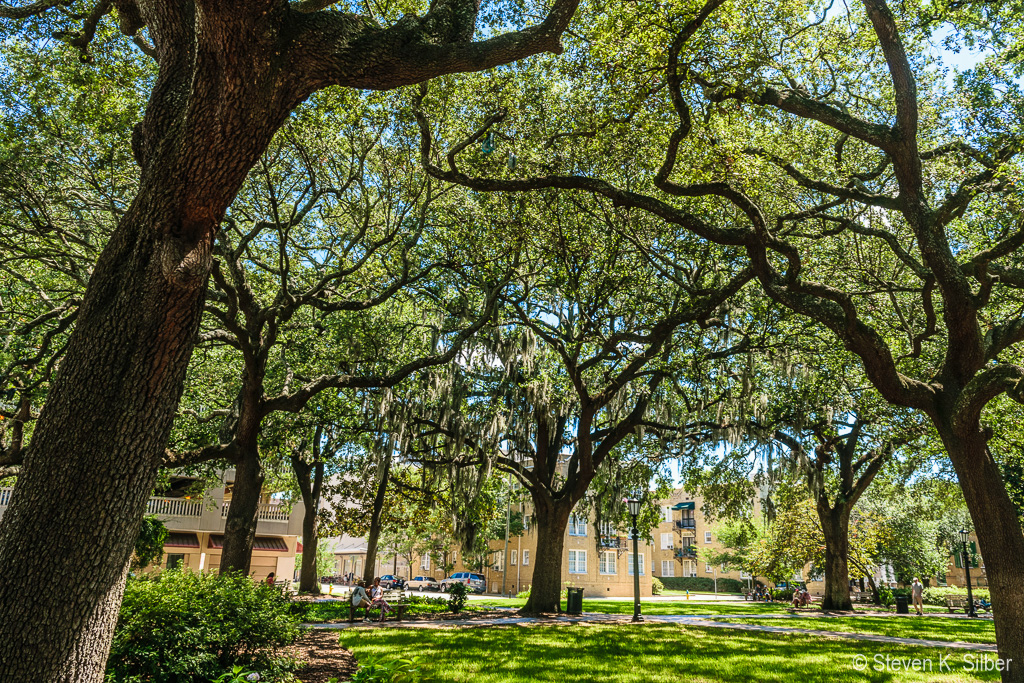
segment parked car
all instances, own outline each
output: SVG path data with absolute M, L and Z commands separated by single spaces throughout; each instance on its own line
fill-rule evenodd
M 426 590 L 433 591 L 440 591 L 440 583 L 432 577 L 426 576 L 416 576 L 407 583 L 407 589 L 411 591 L 416 590 L 422 592 Z
M 452 584 L 457 582 L 465 584 L 472 592 L 481 593 L 485 592 L 486 588 L 486 581 L 484 575 L 470 572 L 456 572 L 449 577 L 441 581 L 440 586 L 441 591 L 448 592 Z
M 405 581 L 402 577 L 393 575 L 383 575 L 381 578 L 381 586 L 386 589 L 403 589 L 405 586 Z

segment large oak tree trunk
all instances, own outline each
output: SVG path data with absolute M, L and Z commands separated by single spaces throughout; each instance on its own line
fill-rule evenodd
M 37 425 L 12 500 L 0 526 L 0 679 L 7 683 L 91 683 L 101 680 L 124 586 L 127 565 L 173 420 L 198 323 L 209 265 L 211 240 L 220 215 L 212 215 L 179 234 L 165 234 L 166 226 L 189 224 L 189 213 L 162 193 L 144 189 L 129 209 L 96 266 L 67 351 Z
M 537 514 L 537 546 L 533 559 L 534 567 L 529 599 L 520 612 L 526 614 L 561 612 L 560 602 L 564 537 L 572 507 L 568 501 L 559 501 L 546 510 L 540 506 L 536 506 Z
M 840 503 L 833 508 L 819 500 L 817 510 L 825 541 L 825 591 L 821 608 L 828 610 L 853 610 L 849 586 L 848 554 L 849 550 L 849 516 L 847 506 Z
M 299 591 L 303 593 L 321 594 L 317 558 L 319 541 L 316 516 L 316 511 L 311 512 L 306 510 L 303 521 L 303 546 L 301 560 Z
M 305 593 L 320 594 L 320 585 L 317 562 L 319 538 L 318 533 L 318 518 L 320 494 L 325 466 L 322 460 L 316 462 L 312 467 L 297 456 L 292 456 L 292 462 L 301 496 L 304 504 L 303 533 L 302 541 L 303 545 L 300 574 L 299 592 Z M 318 428 L 316 439 L 320 439 L 320 432 Z
M 220 568 L 220 572 L 237 571 L 249 574 L 253 548 L 258 522 L 259 509 L 262 499 L 265 476 L 258 449 L 255 445 L 244 447 L 236 462 L 235 477 L 232 489 L 232 497 L 225 522 L 224 539 Z
M 1024 598 L 1024 535 L 1016 511 L 1008 494 L 999 468 L 987 447 L 986 438 L 978 421 L 954 429 L 949 421 L 939 427 L 939 431 L 959 479 L 974 526 L 981 554 L 984 558 L 991 597 L 999 656 L 1002 660 L 1012 660 L 1008 670 L 1002 673 L 1003 683 L 1024 683 Z
M 392 454 L 389 452 L 383 462 L 381 476 L 373 503 L 370 526 L 367 541 L 367 549 L 365 558 L 363 578 L 368 587 L 373 582 L 375 571 L 377 549 L 378 541 L 381 530 L 381 519 L 389 477 Z

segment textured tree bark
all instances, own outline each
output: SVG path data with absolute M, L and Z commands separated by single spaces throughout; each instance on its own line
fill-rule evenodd
M 321 459 L 312 466 L 293 455 L 292 463 L 304 505 L 303 530 L 303 547 L 300 574 L 299 591 L 303 593 L 320 594 L 320 588 L 317 561 L 319 539 L 318 530 L 318 519 L 320 495 L 325 465 Z M 320 439 L 320 432 L 318 428 L 316 439 Z
M 542 507 L 534 505 L 537 512 L 537 544 L 535 556 L 530 559 L 534 565 L 530 596 L 520 613 L 531 614 L 561 612 L 561 605 L 560 601 L 564 536 L 573 504 L 566 499 L 551 503 L 549 508 L 541 515 Z
M 1021 562 L 1024 557 L 1024 535 L 1011 500 L 1006 491 L 998 465 L 993 459 L 987 447 L 987 438 L 977 420 L 954 429 L 952 421 L 942 421 L 939 431 L 959 479 L 974 526 L 987 574 L 994 618 L 999 658 L 1011 661 L 1009 669 L 1002 672 L 1002 682 L 1007 683 L 1024 683 L 1024 622 L 1020 619 L 1024 611 L 1024 574 L 1021 569 Z
M 367 539 L 367 549 L 364 566 L 364 580 L 368 586 L 373 582 L 374 576 L 378 541 L 381 529 L 381 518 L 389 477 L 391 461 L 390 451 L 383 462 L 381 476 L 374 499 L 371 517 L 371 522 Z
M 127 212 L 98 263 L 66 355 L 38 423 L 10 505 L 0 525 L 0 643 L 0 680 L 12 683 L 90 683 L 101 680 L 124 585 L 128 562 L 174 415 L 199 318 L 209 259 L 210 240 L 218 219 L 212 217 L 191 230 L 186 240 L 153 227 L 187 222 L 184 207 L 147 185 Z
M 817 509 L 825 540 L 825 593 L 823 597 L 822 608 L 828 610 L 853 610 L 849 586 L 848 554 L 849 550 L 849 511 L 847 506 L 840 504 L 832 508 L 819 499 Z
M 244 3 L 115 1 L 122 29 L 129 36 L 146 27 L 160 68 L 143 120 L 133 131 L 132 148 L 141 169 L 140 189 L 97 263 L 62 362 L 37 425 L 0 532 L 0 675 L 4 683 L 100 683 L 125 582 L 127 564 L 172 424 L 199 323 L 215 232 L 245 177 L 293 108 L 317 90 L 333 85 L 388 89 L 449 73 L 480 70 L 546 51 L 560 51 L 559 40 L 578 2 L 559 0 L 541 25 L 479 43 L 464 43 L 472 29 L 465 0 L 437 0 L 428 14 L 384 30 L 353 14 L 317 11 L 324 3 L 254 0 Z M 3 13 L 13 20 L 44 13 L 59 3 L 46 2 Z
M 265 475 L 260 458 L 259 449 L 253 444 L 246 446 L 240 446 L 241 453 L 235 464 L 235 478 L 232 490 L 232 498 L 225 523 L 224 538 L 220 567 L 220 572 L 237 571 L 249 574 L 254 541 L 257 529 L 259 508 L 262 498 Z

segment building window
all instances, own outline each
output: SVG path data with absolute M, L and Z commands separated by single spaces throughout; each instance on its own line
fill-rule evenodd
M 530 555 L 530 551 L 526 549 L 522 550 L 522 565 L 526 566 L 529 565 Z
M 697 576 L 696 562 L 689 560 L 687 560 L 684 565 L 684 576 L 695 577 Z
M 662 577 L 674 577 L 674 571 L 675 561 L 662 561 Z
M 495 558 L 494 569 L 497 571 L 504 571 L 504 551 L 499 551 L 495 554 Z
M 184 554 L 168 554 L 166 568 L 170 570 L 178 568 L 184 564 L 185 556 Z
M 705 531 L 704 534 L 704 542 L 709 545 L 712 541 L 712 535 L 710 531 Z
M 517 564 L 517 554 L 518 554 L 516 549 L 512 549 L 514 550 L 511 550 L 510 561 L 510 565 L 512 566 L 516 566 Z
M 634 576 L 634 557 L 633 553 L 627 553 L 628 569 L 628 576 Z M 638 555 L 639 567 L 639 572 L 641 576 L 645 574 L 645 555 L 641 553 Z
M 601 574 L 614 575 L 617 573 L 617 553 L 614 551 L 605 551 L 600 553 L 599 562 L 599 570 Z
M 430 556 L 431 555 L 427 554 L 422 556 L 420 566 L 422 570 L 430 570 L 431 562 Z
M 569 524 L 569 536 L 587 536 L 587 524 L 586 519 L 577 517 L 575 515 L 570 517 Z
M 569 558 L 568 560 L 569 564 L 568 572 L 571 573 L 583 574 L 587 573 L 586 556 L 586 550 L 569 550 L 568 552 Z
M 706 570 L 705 568 L 706 573 L 711 573 L 713 572 L 713 568 L 711 564 L 706 563 Z
M 600 531 L 603 536 L 613 536 L 617 535 L 616 530 L 613 523 L 605 521 L 600 523 Z
M 673 533 L 661 533 L 661 550 L 673 549 L 674 546 L 673 541 Z
M 667 506 L 661 506 L 662 516 L 662 521 L 666 523 L 672 523 L 672 512 L 671 507 Z

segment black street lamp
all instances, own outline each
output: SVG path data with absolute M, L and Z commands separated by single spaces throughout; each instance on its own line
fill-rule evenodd
M 966 581 L 968 597 L 968 617 L 977 617 L 974 604 L 973 597 L 970 574 L 970 557 L 968 547 L 968 541 L 969 535 L 967 530 L 963 529 L 959 532 L 962 548 L 962 552 Z
M 640 512 L 641 506 L 640 500 L 632 499 L 627 499 L 627 504 L 629 512 L 632 518 L 632 526 L 631 533 L 633 545 L 633 563 L 634 585 L 634 611 L 632 622 L 640 622 L 644 621 L 641 612 L 639 590 L 640 592 L 639 567 L 638 541 L 639 535 L 637 518 Z

